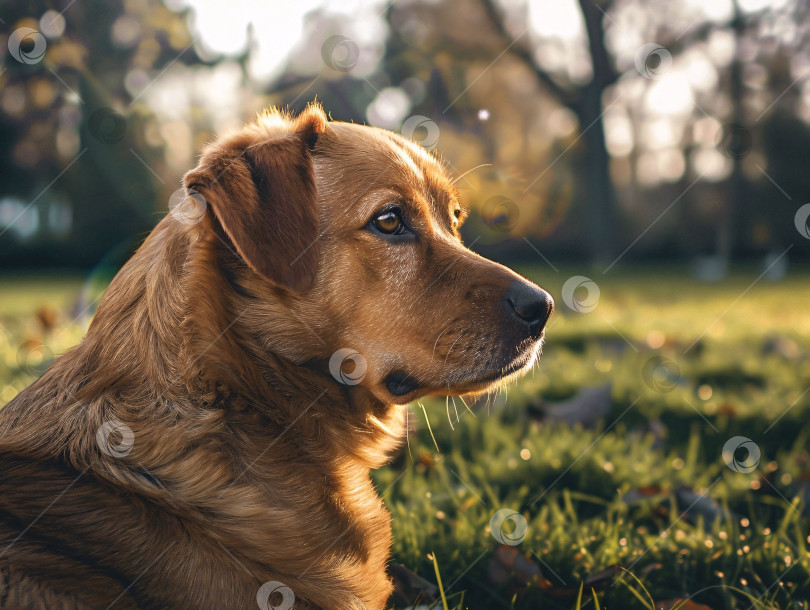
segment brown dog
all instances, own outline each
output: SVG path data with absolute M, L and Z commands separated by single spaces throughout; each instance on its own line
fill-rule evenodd
M 163 219 L 110 285 L 85 339 L 0 411 L 0 608 L 256 608 L 382 609 L 392 591 L 386 568 L 390 544 L 389 517 L 370 480 L 369 470 L 383 465 L 402 441 L 405 404 L 421 395 L 474 393 L 526 370 L 536 361 L 553 302 L 545 292 L 509 270 L 463 248 L 457 231 L 466 214 L 441 165 L 420 147 L 388 131 L 327 120 L 320 107 L 311 106 L 295 119 L 274 111 L 206 149 L 198 167 L 184 177 L 190 195 Z

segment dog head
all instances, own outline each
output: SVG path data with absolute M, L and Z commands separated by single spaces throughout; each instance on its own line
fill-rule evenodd
M 455 395 L 484 391 L 494 384 L 527 371 L 539 357 L 545 324 L 553 310 L 553 300 L 545 291 L 514 272 L 465 248 L 458 230 L 468 214 L 443 166 L 420 146 L 387 130 L 327 120 L 321 109 L 313 105 L 294 118 L 272 110 L 236 134 L 217 141 L 205 151 L 199 165 L 185 176 L 185 186 L 206 201 L 210 225 L 240 264 L 229 266 L 230 301 L 245 335 L 254 338 L 262 348 L 299 364 L 319 367 L 344 384 L 364 387 L 385 403 L 404 403 L 426 394 Z

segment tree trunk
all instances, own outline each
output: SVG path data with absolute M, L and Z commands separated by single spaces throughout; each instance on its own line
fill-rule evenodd
M 603 8 L 596 3 L 601 0 L 578 0 L 584 20 L 593 72 L 592 80 L 587 85 L 575 87 L 560 85 L 553 77 L 537 64 L 533 55 L 522 45 L 512 43 L 508 46 L 511 53 L 522 60 L 534 73 L 543 87 L 562 104 L 577 114 L 580 125 L 580 136 L 585 147 L 584 163 L 585 183 L 583 208 L 588 214 L 584 248 L 595 263 L 609 262 L 616 253 L 616 192 L 610 176 L 610 160 L 605 141 L 602 100 L 604 91 L 617 80 L 618 75 L 611 63 L 605 44 L 602 20 L 605 14 Z M 481 0 L 485 13 L 495 28 L 506 41 L 512 37 L 506 27 L 504 17 L 496 7 L 495 0 Z M 610 2 L 601 2 L 609 7 Z
M 586 199 L 584 207 L 588 215 L 587 223 L 591 257 L 596 264 L 609 263 L 616 254 L 617 204 L 616 192 L 610 174 L 610 158 L 605 141 L 603 95 L 607 87 L 616 81 L 617 75 L 610 62 L 605 42 L 602 23 L 605 13 L 596 0 L 578 0 L 584 20 L 593 73 L 591 81 L 580 89 L 579 103 L 574 107 L 580 122 L 580 128 L 585 143 Z
M 616 252 L 616 193 L 610 174 L 610 157 L 606 147 L 604 125 L 602 118 L 602 88 L 590 85 L 583 89 L 581 100 L 576 109 L 585 148 L 584 155 L 584 163 L 585 179 L 583 208 L 587 216 L 585 224 L 587 232 L 588 252 L 594 263 L 603 266 L 611 262 Z
M 739 239 L 740 228 L 738 224 L 739 212 L 747 209 L 748 188 L 742 165 L 743 158 L 748 150 L 738 149 L 735 135 L 730 135 L 728 128 L 724 135 L 726 139 L 722 144 L 731 155 L 733 165 L 730 180 L 730 198 L 725 202 L 723 219 L 718 229 L 717 248 L 717 256 L 727 264 L 732 260 L 736 246 L 735 237 Z M 730 93 L 733 106 L 732 124 L 734 129 L 743 130 L 745 118 L 743 106 L 744 86 L 742 76 L 742 65 L 738 55 L 745 28 L 742 14 L 737 1 L 733 1 L 734 13 L 732 24 L 735 35 L 735 56 L 730 67 Z

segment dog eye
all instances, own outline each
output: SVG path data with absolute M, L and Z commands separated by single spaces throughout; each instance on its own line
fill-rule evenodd
M 373 225 L 380 233 L 391 235 L 399 235 L 405 232 L 405 227 L 398 210 L 390 210 L 382 213 L 373 219 Z

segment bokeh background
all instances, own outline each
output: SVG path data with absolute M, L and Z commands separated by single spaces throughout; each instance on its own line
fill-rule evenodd
M 721 275 L 729 260 L 759 260 L 780 255 L 796 238 L 793 216 L 810 197 L 810 177 L 803 164 L 810 155 L 810 91 L 805 73 L 810 69 L 810 9 L 806 2 L 751 0 L 640 2 L 451 0 L 430 2 L 263 2 L 68 1 L 3 3 L 3 51 L 23 27 L 37 32 L 16 41 L 21 61 L 4 52 L 0 101 L 0 199 L 0 266 L 9 269 L 52 267 L 89 268 L 106 256 L 118 260 L 150 229 L 204 143 L 271 104 L 298 110 L 317 97 L 335 119 L 362 122 L 399 131 L 409 117 L 424 116 L 429 125 L 412 124 L 409 134 L 437 148 L 456 176 L 486 162 L 459 182 L 468 201 L 478 212 L 466 233 L 477 236 L 482 218 L 513 240 L 481 238 L 481 248 L 499 245 L 512 257 L 533 258 L 532 243 L 551 260 L 584 260 L 610 264 L 632 243 L 620 263 L 647 259 L 703 261 L 705 274 Z M 810 255 L 810 239 L 797 243 L 781 264 Z
M 461 232 L 472 249 L 515 267 L 550 290 L 558 302 L 540 369 L 508 392 L 463 405 L 433 400 L 413 407 L 408 448 L 391 467 L 374 474 L 394 515 L 395 559 L 407 581 L 396 608 L 435 597 L 438 569 L 451 606 L 478 608 L 602 606 L 631 608 L 806 608 L 810 590 L 810 456 L 807 450 L 810 377 L 810 170 L 810 3 L 802 0 L 442 0 L 251 2 L 247 0 L 0 0 L 0 404 L 4 404 L 82 336 L 107 282 L 161 217 L 204 144 L 271 105 L 299 110 L 316 98 L 335 120 L 356 121 L 400 132 L 440 155 L 473 213 Z M 493 534 L 492 513 L 507 506 L 528 524 L 519 542 Z

